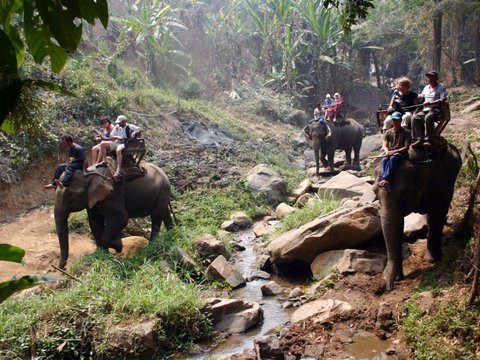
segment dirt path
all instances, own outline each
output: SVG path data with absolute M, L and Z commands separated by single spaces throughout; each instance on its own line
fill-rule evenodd
M 57 236 L 54 231 L 55 227 L 52 208 L 48 207 L 32 211 L 23 216 L 16 218 L 13 222 L 0 225 L 0 242 L 17 246 L 23 248 L 26 252 L 24 259 L 23 264 L 19 264 L 0 261 L 0 281 L 4 281 L 9 279 L 13 276 L 21 276 L 29 274 L 42 274 L 51 269 L 51 264 L 58 265 L 60 251 Z M 78 235 L 70 233 L 70 261 L 77 256 L 84 254 L 93 252 L 96 248 L 94 243 L 88 235 Z

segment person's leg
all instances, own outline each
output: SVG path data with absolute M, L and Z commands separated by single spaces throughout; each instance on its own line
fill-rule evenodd
M 54 175 L 50 183 L 44 186 L 45 189 L 55 189 L 57 186 L 59 182 L 58 179 L 59 179 L 61 175 L 65 170 L 68 165 L 68 163 L 62 163 L 64 164 L 59 164 L 55 170 Z
M 413 145 L 411 146 L 417 146 L 423 144 L 425 131 L 425 124 L 424 120 L 425 114 L 422 112 L 418 112 L 420 113 L 415 114 L 412 119 L 412 140 L 415 142 L 411 144 Z
M 83 163 L 72 163 L 66 165 L 64 175 L 61 181 L 62 185 L 64 186 L 68 186 L 71 182 L 73 177 L 76 170 L 83 170 Z
M 97 164 L 97 161 L 99 156 L 101 145 L 101 143 L 98 144 L 92 147 L 91 154 L 91 158 L 93 165 Z
M 117 162 L 117 170 L 115 174 L 115 176 L 117 176 L 121 174 L 122 165 L 123 157 L 123 149 L 126 147 L 122 144 L 121 144 L 116 147 Z
M 432 139 L 434 135 L 435 122 L 438 118 L 439 114 L 438 110 L 434 109 L 431 109 L 429 113 L 425 116 L 425 123 L 426 133 L 425 140 L 428 140 L 427 141 Z
M 402 117 L 402 121 L 401 126 L 406 129 L 410 131 L 411 129 L 411 123 L 412 113 L 410 112 L 406 112 Z

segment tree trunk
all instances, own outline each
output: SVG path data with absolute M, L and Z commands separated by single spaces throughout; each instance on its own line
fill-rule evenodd
M 442 40 L 442 12 L 439 6 L 439 0 L 435 0 L 435 5 L 436 5 L 433 16 L 433 32 L 434 30 L 433 39 L 433 44 L 432 65 L 432 69 L 434 69 L 440 73 L 441 67 L 441 62 Z
M 382 85 L 380 74 L 380 70 L 377 58 L 374 52 L 373 51 L 371 52 L 374 65 L 375 72 L 376 76 L 377 87 L 379 87 L 379 89 Z

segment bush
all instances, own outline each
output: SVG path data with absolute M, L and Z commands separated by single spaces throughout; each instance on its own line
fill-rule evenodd
M 200 98 L 203 93 L 205 89 L 203 85 L 195 78 L 194 77 L 190 77 L 185 80 L 179 83 L 178 88 L 177 86 L 177 91 L 180 96 L 185 99 L 196 99 Z

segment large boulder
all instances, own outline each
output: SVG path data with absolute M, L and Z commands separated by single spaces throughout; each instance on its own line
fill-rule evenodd
M 301 321 L 314 317 L 314 322 L 323 322 L 327 320 L 335 315 L 344 313 L 352 310 L 352 306 L 345 302 L 333 299 L 320 299 L 308 303 L 302 306 L 295 311 L 290 315 L 290 319 L 291 323 L 295 323 Z
M 373 206 L 367 206 L 367 207 L 352 209 L 341 208 L 326 215 L 310 222 L 298 228 L 285 233 L 272 241 L 267 248 L 272 263 L 283 263 L 294 262 L 299 260 L 304 262 L 311 263 L 317 255 L 328 250 L 352 248 L 360 244 L 381 234 L 381 229 L 379 213 L 377 208 Z
M 233 288 L 244 286 L 246 283 L 244 278 L 237 269 L 233 265 L 229 264 L 224 256 L 220 255 L 209 265 L 206 271 L 211 276 L 216 279 L 225 281 Z
M 290 206 L 287 204 L 282 202 L 282 203 L 279 204 L 276 209 L 275 212 L 277 219 L 282 219 L 284 218 L 296 210 L 294 207 Z
M 256 302 L 249 302 L 237 299 L 226 299 L 214 298 L 208 300 L 203 310 L 211 316 L 214 326 L 217 331 L 226 331 L 232 333 L 241 333 L 257 325 L 263 318 L 263 310 Z
M 366 191 L 372 187 L 370 184 L 358 177 L 348 173 L 349 172 L 342 171 L 337 175 L 333 177 L 325 183 L 320 186 L 319 191 L 319 195 L 328 196 L 332 196 L 339 199 L 348 198 L 359 196 L 361 197 L 364 193 Z
M 321 279 L 333 271 L 336 270 L 343 274 L 360 272 L 361 273 L 374 274 L 381 273 L 385 268 L 387 259 L 385 255 L 371 253 L 365 250 L 348 249 L 346 250 L 333 250 L 322 253 L 317 256 L 311 264 L 311 268 L 314 279 Z
M 273 201 L 279 201 L 285 196 L 287 188 L 287 183 L 285 179 L 279 175 L 268 166 L 269 165 L 261 164 L 253 168 L 247 175 L 247 187 L 251 192 L 256 193 L 261 193 L 267 196 L 267 198 Z
M 130 236 L 121 239 L 122 245 L 122 250 L 118 255 L 117 253 L 117 257 L 124 258 L 130 258 L 141 248 L 148 246 L 149 242 L 148 240 L 143 237 L 139 236 Z
M 411 239 L 425 237 L 428 231 L 427 220 L 426 215 L 415 213 L 411 213 L 404 218 L 404 239 Z
M 362 160 L 374 155 L 378 155 L 378 154 L 381 149 L 383 145 L 383 134 L 378 134 L 374 135 L 371 135 L 364 138 L 362 142 L 362 146 L 360 150 L 360 159 Z
M 292 193 L 291 195 L 294 197 L 298 198 L 300 196 L 306 193 L 310 190 L 312 183 L 309 179 L 304 179 L 299 185 Z

